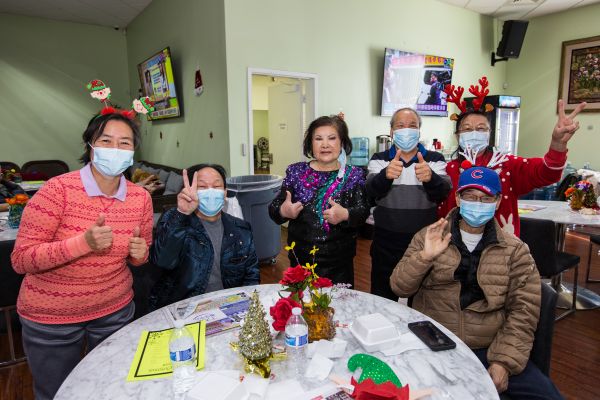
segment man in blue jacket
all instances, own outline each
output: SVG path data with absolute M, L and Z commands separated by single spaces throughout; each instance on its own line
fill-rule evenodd
M 224 168 L 220 165 L 200 164 L 183 171 L 184 187 L 177 197 L 177 207 L 165 212 L 158 224 L 151 254 L 152 263 L 166 270 L 151 291 L 149 305 L 152 310 L 180 300 L 205 293 L 234 287 L 259 284 L 260 273 L 250 224 L 242 220 L 222 212 L 226 190 L 226 178 Z

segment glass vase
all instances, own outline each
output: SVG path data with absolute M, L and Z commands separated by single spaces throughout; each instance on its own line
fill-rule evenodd
M 21 218 L 25 205 L 21 204 L 17 204 L 15 205 L 10 205 L 9 207 L 8 222 L 8 226 L 11 228 L 16 229 L 20 226 Z
M 323 339 L 328 340 L 332 340 L 336 333 L 336 327 L 333 318 L 335 311 L 331 306 L 326 309 L 316 307 L 311 308 L 306 308 L 304 311 L 303 316 L 307 323 L 308 327 L 309 343 Z

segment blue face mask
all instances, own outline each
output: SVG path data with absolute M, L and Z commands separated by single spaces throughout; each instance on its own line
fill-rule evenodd
M 471 149 L 478 152 L 486 148 L 489 144 L 489 140 L 490 134 L 489 132 L 470 131 L 459 134 L 459 144 L 462 149 L 466 151 L 467 145 L 470 145 Z
M 473 227 L 479 227 L 484 225 L 493 218 L 496 210 L 496 202 L 492 203 L 485 203 L 461 200 L 460 201 L 460 214 L 467 223 L 469 225 Z
M 404 128 L 393 131 L 393 140 L 395 145 L 401 150 L 405 152 L 408 152 L 412 150 L 417 146 L 419 139 L 420 134 L 418 129 L 410 128 Z
M 217 215 L 222 209 L 224 204 L 224 200 L 225 194 L 224 190 L 220 189 L 208 188 L 210 189 L 202 189 L 197 191 L 198 198 L 199 202 L 198 209 L 203 215 L 210 217 Z
M 95 168 L 103 175 L 109 177 L 115 177 L 120 175 L 133 164 L 133 159 L 134 151 L 115 148 L 92 147 L 90 143 L 90 146 L 93 150 L 93 158 L 92 162 Z

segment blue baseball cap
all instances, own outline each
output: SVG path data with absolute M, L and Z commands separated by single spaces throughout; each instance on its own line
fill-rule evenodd
M 457 193 L 467 189 L 477 189 L 482 191 L 491 196 L 495 196 L 501 192 L 501 185 L 499 176 L 494 170 L 484 167 L 472 167 L 462 172 L 459 177 Z

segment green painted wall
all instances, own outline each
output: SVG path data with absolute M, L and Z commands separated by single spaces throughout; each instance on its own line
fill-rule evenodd
M 68 163 L 71 169 L 78 169 L 80 165 L 77 160 L 83 151 L 81 136 L 89 120 L 101 107 L 99 102 L 91 97 L 85 86 L 90 79 L 100 79 L 110 86 L 116 103 L 127 104 L 131 102 L 128 90 L 126 43 L 123 33 L 110 28 L 4 14 L 0 15 L 0 159 L 21 165 L 29 160 L 60 159 Z
M 600 35 L 600 5 L 593 5 L 537 18 L 530 21 L 519 59 L 507 62 L 507 81 L 509 85 L 505 93 L 522 96 L 521 125 L 519 140 L 519 154 L 526 156 L 542 156 L 549 145 L 552 131 L 557 119 L 556 106 L 558 95 L 562 42 L 582 38 Z M 569 144 L 569 160 L 579 169 L 587 161 L 596 169 L 600 169 L 599 151 L 600 147 L 600 113 L 595 113 L 581 113 L 578 119 L 582 126 Z
M 185 167 L 202 162 L 222 163 L 229 171 L 229 151 L 224 18 L 224 1 L 204 0 L 154 0 L 127 28 L 127 45 L 129 65 L 129 80 L 132 93 L 137 93 L 140 86 L 137 65 L 165 47 L 170 46 L 177 92 L 183 108 L 183 117 L 152 122 L 144 121 L 142 129 L 143 143 L 140 158 L 176 167 Z M 201 69 L 205 92 L 197 98 L 194 93 L 194 73 L 198 65 Z M 209 138 L 212 131 L 213 139 Z
M 380 108 L 384 47 L 389 47 L 455 58 L 455 83 L 468 86 L 482 75 L 487 75 L 491 83 L 491 93 L 500 93 L 505 75 L 506 63 L 490 66 L 490 52 L 495 49 L 493 19 L 433 0 L 381 0 L 375 1 L 353 0 L 252 0 L 226 0 L 225 4 L 230 148 L 232 174 L 244 174 L 249 172 L 249 157 L 241 157 L 240 146 L 247 141 L 248 132 L 247 68 L 251 67 L 312 73 L 318 74 L 318 115 L 337 113 L 341 108 L 345 112 L 351 136 L 367 136 L 371 138 L 371 152 L 375 147 L 375 136 L 389 133 L 389 118 L 379 116 Z M 453 124 L 447 118 L 426 117 L 421 135 L 427 139 L 440 138 L 445 145 L 456 145 L 452 136 Z
M 264 137 L 269 138 L 268 117 L 268 110 L 253 110 L 253 119 L 254 145 L 260 137 Z

